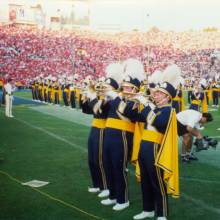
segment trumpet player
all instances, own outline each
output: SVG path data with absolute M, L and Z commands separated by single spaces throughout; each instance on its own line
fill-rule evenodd
M 135 97 L 144 107 L 142 111 L 138 113 L 137 120 L 141 121 L 145 123 L 144 130 L 141 139 L 140 148 L 138 156 L 138 162 L 140 169 L 141 186 L 143 203 L 143 211 L 132 218 L 137 219 L 153 218 L 156 214 L 157 220 L 167 220 L 168 212 L 167 194 L 170 193 L 174 196 L 179 197 L 178 172 L 178 160 L 177 131 L 175 110 L 172 109 L 171 102 L 172 98 L 176 96 L 176 88 L 179 83 L 180 70 L 175 64 L 166 68 L 161 77 L 161 83 L 155 86 L 152 93 L 154 103 L 139 95 Z M 120 112 L 125 116 L 129 116 L 125 111 Z
M 192 109 L 200 112 L 200 108 L 203 101 L 205 97 L 204 92 L 202 92 L 202 90 L 200 86 L 200 85 L 197 85 L 197 87 L 196 85 L 192 91 L 191 100 L 191 104 L 189 108 L 190 109 Z M 199 81 L 198 83 L 199 84 Z
M 100 100 L 100 98 L 93 89 L 93 85 L 92 81 L 90 77 L 85 77 L 87 78 L 83 81 L 82 106 L 82 112 L 88 114 L 93 114 L 93 118 L 92 125 L 89 136 L 88 141 L 88 163 L 91 177 L 92 181 L 92 187 L 89 187 L 88 190 L 91 193 L 98 193 L 99 191 L 98 197 L 102 198 L 109 196 L 109 190 L 107 189 L 107 185 L 106 176 L 103 163 L 103 145 L 105 129 L 106 120 L 106 116 L 105 112 L 97 112 L 93 111 L 91 100 L 93 100 L 92 102 Z M 90 92 L 90 96 L 88 95 Z

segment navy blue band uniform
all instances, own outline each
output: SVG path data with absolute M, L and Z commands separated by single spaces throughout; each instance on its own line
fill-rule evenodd
M 140 176 L 141 180 L 141 184 L 143 203 L 143 210 L 149 212 L 156 211 L 157 217 L 168 216 L 167 193 L 170 190 L 167 183 L 165 183 L 164 179 L 164 171 L 160 167 L 156 165 L 156 159 L 158 159 L 161 148 L 161 144 L 164 139 L 165 133 L 167 133 L 168 125 L 171 120 L 175 114 L 175 110 L 169 105 L 167 105 L 153 110 L 148 106 L 143 109 L 136 117 L 137 121 L 145 123 L 144 128 L 142 134 L 139 152 L 138 157 L 139 172 L 138 176 Z M 130 117 L 126 111 L 122 111 L 124 115 Z M 167 158 L 166 160 L 168 161 L 173 158 Z M 177 129 L 176 131 L 176 139 L 177 137 Z M 175 196 L 178 197 L 178 192 Z M 173 121 L 176 121 L 175 117 Z
M 158 108 L 152 111 L 150 107 L 146 107 L 142 110 L 141 115 L 142 120 L 146 122 L 147 118 L 151 117 L 151 125 L 145 123 L 145 129 L 143 133 L 138 159 L 139 164 L 140 168 L 141 182 L 141 186 L 143 197 L 143 210 L 148 212 L 156 210 L 158 216 L 167 216 L 168 214 L 167 197 L 165 184 L 163 180 L 163 171 L 155 165 L 155 160 L 159 151 L 161 142 L 166 129 L 171 112 L 171 106 L 163 106 L 165 107 Z
M 53 82 L 49 81 L 47 93 L 48 101 L 48 103 L 52 103 L 52 83 Z
M 62 85 L 63 94 L 62 92 L 64 104 L 65 106 L 69 106 L 69 86 L 70 88 L 69 84 L 66 84 Z
M 122 204 L 128 202 L 128 191 L 127 168 L 127 164 L 131 154 L 133 142 L 134 122 L 122 116 L 117 110 L 121 102 L 121 98 L 117 97 L 115 99 L 105 102 L 101 108 L 103 112 L 107 112 L 107 118 L 105 131 L 104 146 L 103 154 L 105 171 L 106 171 L 107 182 L 110 193 L 109 197 L 111 200 L 116 199 L 117 203 Z
M 92 125 L 89 136 L 88 141 L 88 163 L 91 176 L 92 182 L 94 188 L 100 188 L 98 189 L 103 190 L 107 189 L 106 177 L 104 169 L 103 160 L 103 143 L 105 130 L 106 116 L 104 113 L 94 114 L 94 113 L 92 109 L 93 103 L 91 103 L 87 100 L 88 101 L 82 101 L 82 112 L 88 114 L 93 114 L 94 118 L 93 119 Z
M 204 92 L 197 92 L 193 91 L 191 97 L 191 104 L 189 108 L 190 109 L 197 110 L 195 111 L 200 111 L 200 107 L 202 102 L 204 98 Z
M 217 85 L 217 83 L 213 83 L 212 86 L 212 93 L 213 105 L 218 106 L 219 100 L 218 101 L 219 97 L 219 89 Z
M 70 88 L 70 104 L 72 108 L 76 108 L 76 102 L 75 104 L 76 100 L 75 95 L 75 91 L 73 86 L 71 83 Z
M 172 107 L 175 108 L 176 112 L 177 113 L 183 110 L 182 107 L 182 99 L 183 93 L 181 89 L 178 89 L 176 95 L 172 100 Z

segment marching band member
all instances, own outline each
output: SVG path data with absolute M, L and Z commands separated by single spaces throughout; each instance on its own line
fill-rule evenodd
M 218 80 L 214 79 L 211 85 L 212 89 L 212 93 L 213 105 L 211 106 L 216 107 L 218 107 L 219 106 L 218 102 L 219 102 L 218 98 L 219 100 L 219 84 L 218 86 L 217 81 Z
M 43 100 L 43 79 L 42 75 L 41 75 L 38 82 L 38 99 L 41 103 Z
M 47 102 L 48 102 L 48 77 L 46 77 L 43 82 L 43 94 L 44 100 L 42 101 Z
M 193 88 L 194 78 L 192 78 L 188 80 L 187 88 L 188 92 L 187 91 L 188 95 L 187 93 L 188 99 L 188 103 L 191 104 L 191 100 Z
M 176 90 L 176 95 L 172 100 L 172 107 L 175 108 L 176 113 L 177 113 L 184 110 L 184 102 L 182 85 L 181 83 L 178 87 L 177 92 Z
M 34 90 L 35 88 L 35 97 L 36 99 L 34 100 L 39 101 L 39 77 L 36 77 L 35 84 L 34 88 L 35 86 Z
M 189 108 L 190 109 L 194 109 L 192 110 L 200 111 L 200 107 L 202 102 L 204 99 L 204 94 L 201 90 L 201 88 L 199 88 L 199 85 L 196 85 L 193 90 L 192 92 L 191 99 L 191 104 Z
M 209 112 L 208 111 L 208 101 L 206 92 L 208 85 L 207 80 L 203 78 L 204 79 L 201 79 L 199 83 L 200 89 L 201 94 L 203 94 L 203 98 L 204 97 L 201 102 L 202 111 L 200 112 L 205 113 Z
M 129 59 L 123 63 L 125 63 L 125 77 L 124 81 L 121 86 L 122 90 L 123 98 L 119 106 L 118 111 L 124 118 L 126 113 L 127 114 L 126 116 L 131 120 L 135 121 L 137 112 L 139 112 L 142 108 L 142 106 L 137 105 L 137 101 L 134 97 L 138 94 L 142 94 L 143 96 L 147 96 L 146 86 L 144 89 L 144 80 L 146 83 L 146 76 L 144 71 L 142 67 L 142 63 L 140 61 L 133 59 Z M 140 143 L 140 139 L 143 129 L 144 123 L 139 122 L 135 122 L 135 125 L 133 141 L 133 145 L 131 157 L 131 163 L 136 166 L 137 160 L 137 156 Z
M 52 78 L 49 74 L 48 79 L 48 84 L 47 93 L 47 97 L 48 103 L 52 103 Z
M 103 146 L 105 127 L 106 119 L 107 115 L 103 112 L 94 112 L 90 104 L 90 100 L 87 96 L 88 92 L 88 90 L 94 89 L 92 85 L 91 78 L 92 77 L 87 77 L 83 82 L 83 87 L 84 91 L 82 97 L 82 109 L 83 113 L 89 114 L 93 114 L 93 121 L 88 140 L 88 162 L 91 176 L 92 180 L 92 187 L 89 187 L 88 191 L 92 193 L 100 192 L 97 196 L 101 198 L 108 196 L 109 195 L 109 191 L 107 188 L 106 176 L 103 163 Z M 95 99 L 93 102 L 97 100 L 101 100 L 101 98 L 99 92 L 98 94 L 99 90 L 94 97 Z M 90 93 L 94 93 L 92 90 Z
M 156 214 L 158 220 L 166 220 L 168 215 L 167 193 L 171 193 L 175 197 L 179 197 L 178 160 L 178 149 L 176 113 L 174 109 L 172 109 L 171 102 L 172 98 L 176 96 L 176 89 L 179 83 L 180 69 L 175 65 L 167 67 L 163 73 L 162 78 L 162 83 L 156 87 L 152 94 L 154 101 L 154 103 L 148 101 L 139 95 L 137 98 L 145 106 L 139 115 L 141 120 L 145 122 L 145 128 L 142 137 L 138 159 L 140 168 L 141 184 L 143 204 L 143 211 L 132 218 L 136 219 L 143 219 L 148 217 L 152 217 Z
M 71 81 L 70 88 L 70 103 L 72 108 L 75 109 L 76 108 L 75 93 L 75 89 L 73 84 Z
M 35 79 L 32 81 L 30 81 L 30 85 L 32 93 L 32 100 L 36 100 L 35 93 Z
M 59 83 L 56 77 L 53 77 L 53 98 L 54 104 L 59 105 L 60 101 L 59 96 L 59 92 L 60 86 L 59 88 Z
M 63 96 L 64 106 L 68 107 L 69 105 L 69 100 L 68 102 L 69 98 L 69 87 L 70 87 L 66 79 L 62 86 L 63 94 L 62 92 Z

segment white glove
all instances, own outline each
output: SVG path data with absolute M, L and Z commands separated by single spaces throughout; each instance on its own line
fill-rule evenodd
M 148 105 L 153 111 L 156 107 L 156 105 L 151 102 L 149 102 Z
M 111 91 L 107 91 L 105 94 L 106 97 L 107 95 L 107 98 L 114 99 L 118 96 L 118 93 L 112 90 Z
M 144 105 L 145 106 L 147 106 L 149 101 L 147 100 L 148 99 L 141 95 L 137 95 L 135 96 L 131 99 L 138 100 L 138 102 Z
M 146 120 L 148 125 L 151 125 L 153 122 L 156 116 L 155 112 L 151 110 L 148 115 Z
M 82 95 L 86 97 L 88 97 L 88 90 L 86 90 L 82 92 Z
M 99 113 L 97 112 L 102 113 L 101 105 L 102 105 L 103 100 L 98 100 L 98 102 L 94 105 L 93 110 L 93 111 L 95 114 Z
M 88 90 L 87 93 L 87 98 L 91 99 L 89 100 L 91 101 L 95 99 L 97 97 L 95 92 Z

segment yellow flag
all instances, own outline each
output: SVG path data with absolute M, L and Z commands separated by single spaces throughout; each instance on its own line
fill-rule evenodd
M 158 153 L 154 164 L 164 170 L 163 178 L 166 184 L 167 188 L 167 193 L 172 195 L 172 197 L 177 198 L 179 197 L 179 179 L 178 158 L 178 144 L 177 125 L 176 114 L 174 108 L 171 112 L 171 113 L 168 125 L 165 133 L 163 139 L 160 149 Z
M 138 161 L 138 154 L 139 152 L 141 139 L 143 130 L 144 130 L 144 123 L 136 122 L 135 125 L 134 133 L 133 142 L 133 147 L 131 159 L 132 164 L 134 164 L 135 166 L 137 159 Z
M 184 111 L 185 109 L 185 101 L 184 96 L 182 91 L 181 103 L 181 107 L 180 111 Z
M 204 92 L 204 98 L 202 102 L 202 113 L 207 113 L 208 112 L 208 108 L 206 95 Z
M 208 90 L 208 95 L 209 101 L 212 101 L 212 89 L 210 87 Z

